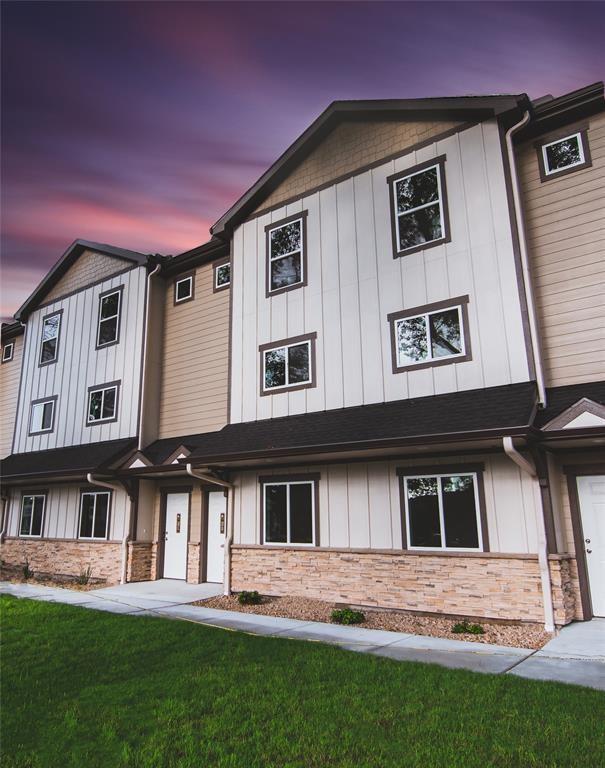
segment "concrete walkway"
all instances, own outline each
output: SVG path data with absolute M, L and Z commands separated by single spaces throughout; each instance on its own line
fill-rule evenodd
M 462 668 L 480 672 L 512 674 L 523 677 L 572 683 L 605 690 L 605 620 L 574 624 L 567 627 L 540 651 L 392 632 L 220 610 L 195 606 L 187 603 L 222 593 L 222 585 L 212 584 L 193 585 L 167 580 L 124 585 L 85 592 L 30 584 L 0 583 L 0 592 L 26 598 L 76 605 L 93 609 L 138 616 L 145 615 L 192 621 L 197 623 L 259 635 L 310 640 L 333 644 L 345 649 L 377 655 L 399 660 L 433 663 L 452 668 Z

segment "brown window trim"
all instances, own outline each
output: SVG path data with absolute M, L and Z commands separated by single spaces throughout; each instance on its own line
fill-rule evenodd
M 195 299 L 195 280 L 196 270 L 191 271 L 175 276 L 173 283 L 173 306 L 179 306 Z M 191 279 L 191 295 L 188 297 L 177 301 L 177 284 L 182 281 L 189 279 Z
M 96 331 L 95 346 L 95 350 L 105 349 L 116 345 L 120 342 L 121 328 L 121 324 L 123 309 L 124 283 L 112 289 L 109 289 L 100 294 L 98 298 L 98 307 Z M 101 319 L 101 313 L 102 299 L 114 293 L 119 293 L 119 307 L 117 321 L 117 332 L 115 340 L 103 344 L 99 344 L 99 335 Z
M 54 395 L 41 398 L 31 401 L 28 426 L 28 437 L 40 435 L 52 434 L 54 431 L 56 420 L 56 414 L 58 402 L 58 395 Z M 52 401 L 53 403 L 53 407 L 51 425 L 50 429 L 43 430 L 31 431 L 33 411 L 33 406 Z
M 319 483 L 321 479 L 321 472 L 314 473 L 300 473 L 276 475 L 260 475 L 258 478 L 260 497 L 260 545 L 268 547 L 281 547 L 285 546 L 293 548 L 310 549 L 320 546 L 320 528 L 319 505 Z M 267 544 L 264 540 L 264 533 L 265 513 L 263 501 L 264 485 L 276 483 L 298 482 L 303 481 L 313 482 L 314 508 L 314 542 L 311 544 L 293 544 L 271 543 Z
M 93 427 L 116 422 L 119 417 L 119 406 L 120 398 L 121 380 L 117 380 L 97 385 L 90 386 L 87 391 L 85 422 L 85 427 Z M 89 421 L 90 405 L 90 396 L 92 392 L 100 391 L 111 388 L 116 386 L 116 393 L 114 417 L 107 419 L 101 419 L 94 421 Z
M 569 174 L 592 166 L 592 161 L 588 138 L 588 123 L 584 123 L 579 125 L 573 125 L 542 137 L 543 138 L 533 143 L 537 153 L 540 181 L 543 183 L 553 179 L 557 179 Z M 544 161 L 543 148 L 546 145 L 577 134 L 580 134 L 580 139 L 584 156 L 584 162 L 570 167 L 566 167 L 554 172 L 547 174 Z
M 266 268 L 266 298 L 278 295 L 286 292 L 304 287 L 308 284 L 307 263 L 307 222 L 308 210 L 305 210 L 272 223 L 265 226 L 266 252 L 265 256 Z M 302 225 L 301 229 L 302 241 L 301 257 L 302 281 L 295 284 L 282 287 L 271 291 L 270 249 L 270 231 L 286 225 L 298 220 L 302 220 Z
M 451 241 L 451 235 L 445 169 L 446 155 L 441 155 L 435 158 L 400 171 L 387 177 L 386 181 L 389 187 L 389 193 L 393 258 L 398 258 L 447 243 Z M 428 243 L 424 243 L 401 250 L 398 247 L 396 216 L 395 182 L 411 175 L 434 166 L 438 166 L 438 170 L 441 189 L 441 197 L 440 201 L 443 217 L 444 233 L 442 237 Z
M 60 346 L 60 342 L 63 326 L 63 317 L 64 309 L 63 308 L 52 312 L 42 317 L 38 353 L 37 357 L 38 359 L 38 367 L 43 367 L 54 364 L 58 361 Z M 55 359 L 43 362 L 41 361 L 42 351 L 42 334 L 45 320 L 46 320 L 57 315 L 61 315 L 56 340 Z
M 393 374 L 410 371 L 469 361 L 472 357 L 468 312 L 469 295 L 465 295 L 446 300 L 387 314 L 387 318 L 390 328 L 391 342 L 392 370 Z M 397 365 L 397 344 L 395 328 L 396 321 L 403 319 L 417 316 L 426 313 L 456 307 L 460 307 L 462 319 L 462 332 L 465 348 L 465 354 L 461 356 L 455 356 L 401 366 Z
M 464 464 L 397 467 L 396 471 L 399 479 L 400 509 L 402 536 L 402 549 L 406 551 L 410 550 L 407 531 L 405 502 L 403 478 L 424 475 L 462 474 L 475 473 L 477 478 L 477 493 L 479 501 L 479 518 L 481 530 L 482 547 L 471 551 L 476 552 L 490 552 L 484 484 L 484 477 L 485 465 L 481 462 Z M 435 555 L 444 552 L 457 552 L 456 548 L 434 549 Z M 428 548 L 422 551 L 432 552 Z
M 217 287 L 216 281 L 217 277 L 217 270 L 224 265 L 229 264 L 232 271 L 231 261 L 230 257 L 225 258 L 213 262 L 213 273 L 212 277 L 213 293 L 217 293 L 225 290 L 229 290 L 231 286 L 231 279 L 232 275 L 230 271 L 230 278 L 229 283 L 222 285 Z
M 93 486 L 84 486 L 80 488 L 78 516 L 77 522 L 76 537 L 77 540 L 86 542 L 91 541 L 104 542 L 110 540 L 110 534 L 112 518 L 113 496 L 113 490 L 110 489 L 98 490 Z M 83 537 L 80 532 L 81 528 L 82 502 L 82 498 L 84 494 L 101 494 L 103 493 L 109 494 L 107 517 L 107 523 L 106 536 L 102 538 L 94 537 Z
M 47 487 L 42 489 L 38 489 L 22 490 L 19 507 L 19 512 L 17 534 L 16 538 L 40 540 L 44 538 L 44 531 L 46 520 L 47 504 L 49 491 Z M 23 499 L 28 496 L 44 496 L 44 503 L 40 535 L 33 535 L 21 534 L 21 526 L 23 506 Z
M 10 341 L 5 343 L 2 347 L 2 352 L 0 360 L 2 364 L 10 362 L 14 359 L 14 341 Z M 4 358 L 5 350 L 10 347 L 10 357 Z
M 260 362 L 260 396 L 265 396 L 296 391 L 304 389 L 313 388 L 317 386 L 316 377 L 316 346 L 317 332 L 311 333 L 267 343 L 259 346 Z M 310 350 L 311 380 L 308 382 L 289 386 L 287 384 L 279 388 L 267 389 L 264 388 L 264 353 L 270 350 L 295 345 L 304 342 L 310 342 Z

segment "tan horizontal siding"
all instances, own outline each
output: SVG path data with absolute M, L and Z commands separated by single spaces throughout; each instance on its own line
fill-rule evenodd
M 194 300 L 175 306 L 173 302 L 173 283 L 166 286 L 163 359 L 159 430 L 159 438 L 213 431 L 221 428 L 227 423 L 229 323 L 229 290 L 213 293 L 213 265 L 204 265 L 196 270 Z
M 13 360 L 0 364 L 0 457 L 4 458 L 11 453 L 19 387 L 24 335 L 20 335 L 11 340 L 14 342 Z
M 524 197 L 526 225 L 547 382 L 551 387 L 605 379 L 605 112 L 589 119 L 588 138 L 593 166 L 559 178 L 540 181 L 536 150 L 531 141 L 518 149 L 518 160 Z

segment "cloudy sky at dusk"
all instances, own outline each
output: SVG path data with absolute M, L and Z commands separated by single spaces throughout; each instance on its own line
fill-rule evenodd
M 600 3 L 455 3 L 265 3 L 145 2 L 64 3 L 6 2 L 2 4 L 2 316 L 11 315 L 65 249 L 77 236 L 149 252 L 178 253 L 207 240 L 209 227 L 333 99 L 396 98 L 483 93 L 561 94 L 603 78 L 605 72 L 603 46 L 604 5 Z

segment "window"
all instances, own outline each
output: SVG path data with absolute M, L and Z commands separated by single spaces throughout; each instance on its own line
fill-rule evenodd
M 478 489 L 478 472 L 449 472 L 442 474 L 420 474 L 403 477 L 405 509 L 405 529 L 408 533 L 408 543 L 410 549 L 437 549 L 482 550 L 484 545 L 481 527 L 480 505 Z
M 297 215 L 269 225 L 265 228 L 267 243 L 267 283 L 266 290 L 267 296 L 301 287 L 307 283 L 306 272 L 306 221 L 307 211 Z
M 46 496 L 45 494 L 32 494 L 22 496 L 20 528 L 19 530 L 20 536 L 33 537 L 40 537 L 42 533 Z
M 55 404 L 57 396 L 54 397 L 33 401 L 31 407 L 30 426 L 29 435 L 33 435 L 52 432 L 54 427 L 54 420 Z
M 414 252 L 426 247 L 450 241 L 445 188 L 445 173 L 444 169 L 445 155 L 432 161 L 420 165 L 401 173 L 390 176 L 387 180 L 391 190 L 391 211 L 394 257 Z
M 261 394 L 268 394 L 285 389 L 301 389 L 315 386 L 314 377 L 314 342 L 316 337 L 316 333 L 260 346 L 262 379 L 261 386 Z
M 268 544 L 279 544 L 314 545 L 317 540 L 317 505 L 316 494 L 319 475 L 305 475 L 294 477 L 260 478 L 262 490 L 263 528 L 263 543 Z
M 119 342 L 119 333 L 121 306 L 121 302 L 123 287 L 122 285 L 120 288 L 100 295 L 99 300 L 99 308 L 97 338 L 97 348 L 105 347 Z
M 58 354 L 58 345 L 62 311 L 43 318 L 42 327 L 40 357 L 39 364 L 44 365 L 55 362 Z
M 441 365 L 452 362 L 459 362 L 471 359 L 467 311 L 468 295 L 414 309 L 390 314 L 388 318 L 391 328 L 393 373 L 417 368 Z
M 231 266 L 230 262 L 226 262 L 214 265 L 214 292 L 228 288 L 230 287 L 231 273 Z
M 186 302 L 194 298 L 194 273 L 189 273 L 191 274 L 184 275 L 175 280 L 174 289 L 174 305 Z
M 564 136 L 559 136 L 546 141 L 542 140 L 535 145 L 537 149 L 541 180 L 545 181 L 552 177 L 562 175 L 591 166 L 591 159 L 587 134 L 587 125 L 577 132 Z
M 104 385 L 90 388 L 88 402 L 87 425 L 117 420 L 118 396 L 120 381 Z
M 9 342 L 3 346 L 2 351 L 2 362 L 8 362 L 13 359 L 14 349 L 14 342 Z
M 110 492 L 82 492 L 81 496 L 79 538 L 94 539 L 106 539 L 108 536 L 109 520 Z

